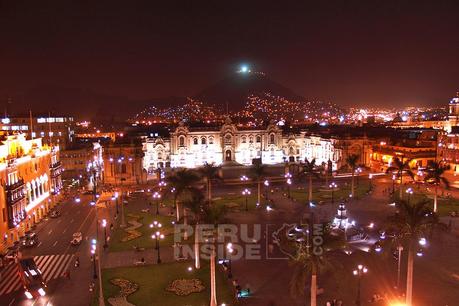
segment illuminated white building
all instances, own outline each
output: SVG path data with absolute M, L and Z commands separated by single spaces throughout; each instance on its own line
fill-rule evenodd
M 222 127 L 188 127 L 182 123 L 171 133 L 169 138 L 149 138 L 143 143 L 144 157 L 143 166 L 150 174 L 157 168 L 173 167 L 194 168 L 204 165 L 205 163 L 228 164 L 252 165 L 254 159 L 261 159 L 262 163 L 271 165 L 287 162 L 298 162 L 315 158 L 317 164 L 332 162 L 333 170 L 337 170 L 339 162 L 342 158 L 342 150 L 336 146 L 337 139 L 307 135 L 305 131 L 292 134 L 284 134 L 281 127 L 272 122 L 264 129 L 239 128 L 228 119 Z
M 4 251 L 21 237 L 45 216 L 54 203 L 54 196 L 58 196 L 62 187 L 61 173 L 62 169 L 59 159 L 59 147 L 43 145 L 41 138 L 27 140 L 23 134 L 6 136 L 0 146 L 0 177 L 2 182 L 0 196 L 0 253 Z

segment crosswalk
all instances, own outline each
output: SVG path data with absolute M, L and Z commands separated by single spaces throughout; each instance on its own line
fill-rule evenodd
M 71 254 L 57 254 L 51 255 L 37 256 L 33 257 L 37 265 L 43 274 L 43 278 L 45 282 L 64 276 L 64 274 L 68 268 L 73 255 Z M 10 264 L 1 271 L 0 286 L 0 296 L 17 290 L 21 288 L 22 286 L 20 278 L 18 274 L 18 269 L 16 263 Z

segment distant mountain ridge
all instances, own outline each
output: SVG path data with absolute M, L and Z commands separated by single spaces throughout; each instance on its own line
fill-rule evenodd
M 305 101 L 306 99 L 297 94 L 292 90 L 270 79 L 263 72 L 249 72 L 245 73 L 234 73 L 206 88 L 194 96 L 193 98 L 207 104 L 211 105 L 228 106 L 229 110 L 235 112 L 239 111 L 244 108 L 250 96 L 257 95 L 264 95 L 265 93 L 269 93 L 274 96 L 279 96 L 291 101 Z

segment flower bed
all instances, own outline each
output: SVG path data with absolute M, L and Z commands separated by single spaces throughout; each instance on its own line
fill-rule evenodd
M 186 296 L 192 293 L 202 292 L 205 288 L 201 280 L 197 279 L 178 279 L 176 280 L 175 280 L 166 287 L 166 291 L 174 292 L 176 295 L 181 296 Z

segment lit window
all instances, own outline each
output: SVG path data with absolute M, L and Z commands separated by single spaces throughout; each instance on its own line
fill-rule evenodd
M 183 136 L 179 137 L 179 146 L 184 146 L 185 138 L 186 137 Z
M 206 138 L 204 137 L 202 138 L 201 139 L 201 144 L 204 145 L 206 144 Z
M 271 134 L 270 137 L 270 144 L 274 144 L 275 140 L 275 138 L 274 134 Z
M 209 144 L 213 144 L 213 137 L 210 137 L 209 140 Z

